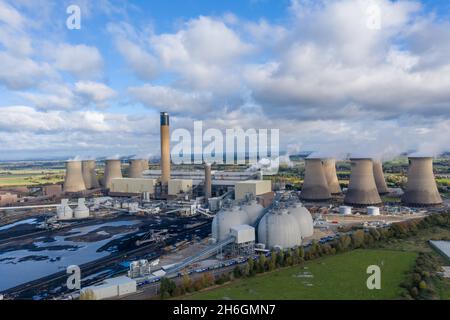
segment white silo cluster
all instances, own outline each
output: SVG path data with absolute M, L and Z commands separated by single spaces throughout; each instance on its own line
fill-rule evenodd
M 79 198 L 78 200 L 78 204 L 74 211 L 74 218 L 77 219 L 83 219 L 89 217 L 89 209 L 85 204 L 85 199 L 83 198 Z
M 63 199 L 61 200 L 61 204 L 57 209 L 57 216 L 58 220 L 69 220 L 73 218 L 73 211 L 70 207 L 68 203 L 69 200 L 67 199 Z
M 89 209 L 85 204 L 85 199 L 83 198 L 79 198 L 78 201 L 77 207 L 74 209 L 70 208 L 68 199 L 63 199 L 62 198 L 61 203 L 57 208 L 57 216 L 58 220 L 84 219 L 89 217 L 90 213 Z

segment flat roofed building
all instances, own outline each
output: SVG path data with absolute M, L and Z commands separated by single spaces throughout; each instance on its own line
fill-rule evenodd
M 235 185 L 235 200 L 242 200 L 246 198 L 246 196 L 250 194 L 254 197 L 260 196 L 268 193 L 272 192 L 272 185 L 270 180 L 246 180 L 248 181 L 237 182 Z
M 235 238 L 235 242 L 239 244 L 243 243 L 254 242 L 255 240 L 255 228 L 249 225 L 237 225 L 230 228 L 231 233 Z
M 172 179 L 168 181 L 168 194 L 173 196 L 182 193 L 188 192 L 192 189 L 193 185 L 193 180 L 191 179 Z
M 135 195 L 141 194 L 145 192 L 152 194 L 154 194 L 154 187 L 156 183 L 155 179 L 131 178 L 116 178 L 112 179 L 110 193 L 113 194 L 121 194 L 125 195 L 132 194 L 137 194 Z
M 18 201 L 18 197 L 17 194 L 15 194 L 7 192 L 3 192 L 1 193 L 0 194 L 0 205 L 3 206 L 4 206 L 16 203 Z

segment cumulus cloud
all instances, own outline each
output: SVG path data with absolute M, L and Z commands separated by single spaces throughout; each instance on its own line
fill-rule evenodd
M 80 81 L 75 84 L 75 92 L 80 95 L 84 99 L 86 99 L 95 103 L 99 105 L 104 105 L 107 101 L 116 97 L 117 93 L 112 89 L 106 85 L 102 83 L 89 81 Z
M 75 76 L 82 78 L 88 78 L 97 77 L 101 74 L 103 67 L 103 59 L 97 48 L 82 44 L 78 45 L 61 44 L 56 47 L 51 49 L 55 64 L 58 69 L 69 72 Z

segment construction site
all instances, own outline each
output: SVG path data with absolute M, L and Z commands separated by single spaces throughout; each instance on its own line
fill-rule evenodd
M 205 163 L 184 171 L 171 169 L 170 144 L 170 119 L 168 113 L 162 112 L 160 116 L 161 155 L 159 169 L 149 170 L 149 159 L 135 158 L 124 161 L 118 158 L 101 160 L 104 171 L 101 178 L 98 173 L 99 160 L 70 160 L 65 163 L 64 183 L 46 187 L 46 193 L 24 202 L 6 202 L 0 209 L 0 273 L 11 275 L 10 279 L 1 280 L 0 292 L 4 299 L 75 299 L 88 295 L 94 299 L 137 298 L 151 298 L 157 294 L 160 280 L 164 277 L 177 279 L 186 274 L 201 274 L 208 271 L 218 275 L 258 254 L 310 245 L 313 240 L 324 242 L 332 240 L 342 232 L 352 227 L 371 228 L 383 227 L 391 223 L 421 217 L 448 209 L 448 200 L 441 197 L 435 180 L 432 157 L 410 156 L 405 189 L 389 188 L 384 175 L 382 162 L 378 159 L 360 157 L 347 159 L 351 169 L 348 187 L 340 185 L 336 170 L 336 160 L 331 157 L 307 157 L 301 190 L 275 189 L 271 180 L 265 178 L 264 170 L 219 170 L 215 163 Z M 67 266 L 76 265 L 81 268 L 81 288 L 71 289 L 67 287 Z

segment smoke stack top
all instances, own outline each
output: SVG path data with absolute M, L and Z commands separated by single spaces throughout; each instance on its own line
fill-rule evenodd
M 160 118 L 161 126 L 168 126 L 169 124 L 169 114 L 166 112 L 161 112 L 160 114 Z

